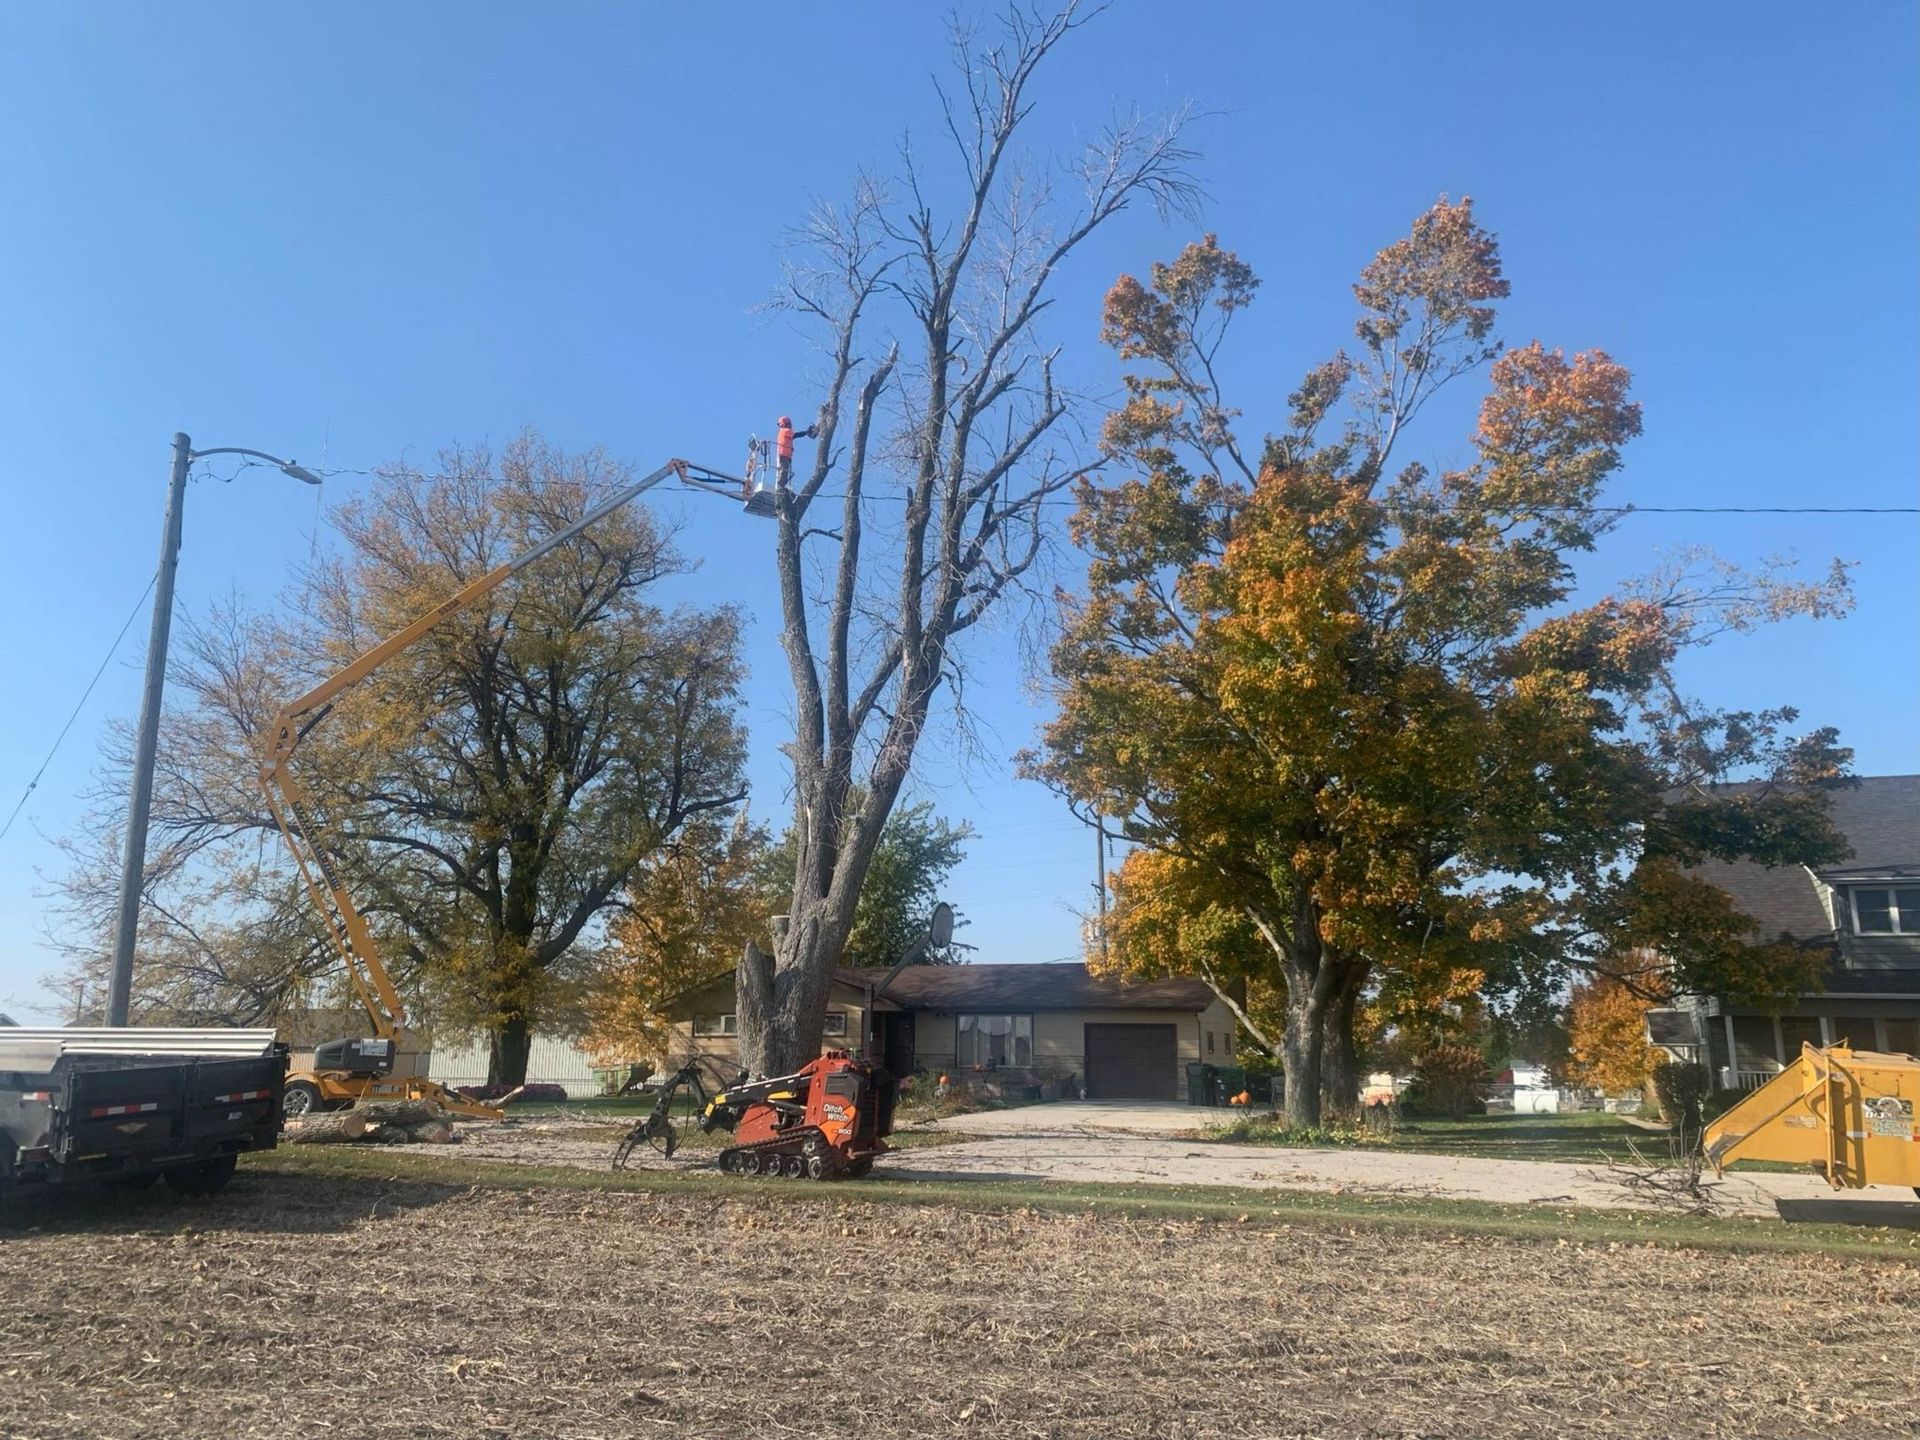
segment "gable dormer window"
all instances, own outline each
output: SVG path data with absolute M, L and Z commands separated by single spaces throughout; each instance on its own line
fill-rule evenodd
M 1849 892 L 1852 908 L 1854 933 L 1861 935 L 1901 934 L 1920 935 L 1920 886 L 1888 886 L 1870 885 L 1852 887 Z

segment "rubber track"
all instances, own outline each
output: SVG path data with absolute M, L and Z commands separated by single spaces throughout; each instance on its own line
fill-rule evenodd
M 760 1155 L 775 1154 L 784 1157 L 790 1154 L 799 1155 L 807 1139 L 818 1137 L 830 1157 L 834 1153 L 818 1127 L 802 1126 L 789 1130 L 774 1138 L 749 1144 L 725 1148 L 716 1159 L 723 1173 L 738 1174 L 731 1167 L 732 1158 L 742 1154 L 751 1153 Z M 826 1178 L 837 1178 L 846 1172 L 836 1165 Z M 811 1179 L 804 1173 L 798 1177 L 786 1176 L 783 1169 L 781 1178 Z

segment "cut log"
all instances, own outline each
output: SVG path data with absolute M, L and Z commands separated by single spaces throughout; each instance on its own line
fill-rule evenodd
M 359 1115 L 370 1125 L 395 1126 L 404 1128 L 440 1120 L 445 1117 L 445 1110 L 436 1102 L 425 1100 L 395 1099 L 362 1100 L 351 1113 Z
M 369 1130 L 368 1119 L 354 1110 L 313 1114 L 289 1121 L 283 1127 L 283 1138 L 290 1144 L 348 1143 L 363 1138 Z
M 419 1125 L 405 1127 L 403 1132 L 409 1143 L 449 1144 L 455 1141 L 455 1127 L 450 1119 L 442 1117 Z

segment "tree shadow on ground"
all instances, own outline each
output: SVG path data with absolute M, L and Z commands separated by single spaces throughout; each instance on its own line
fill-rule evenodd
M 222 1192 L 212 1196 L 175 1195 L 163 1182 L 132 1190 L 94 1184 L 19 1191 L 0 1199 L 0 1241 L 28 1234 L 174 1234 L 186 1225 L 205 1234 L 234 1233 L 316 1234 L 343 1232 L 357 1225 L 465 1197 L 472 1192 L 470 1186 L 407 1180 L 259 1173 L 242 1169 Z
M 1920 1230 L 1920 1201 L 1881 1201 L 1837 1198 L 1779 1199 L 1774 1202 L 1780 1218 L 1791 1223 L 1821 1223 Z

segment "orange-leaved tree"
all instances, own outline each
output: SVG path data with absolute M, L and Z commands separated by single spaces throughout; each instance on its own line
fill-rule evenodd
M 1156 858 L 1122 864 L 1108 953 L 1124 968 L 1200 972 L 1225 993 L 1232 978 L 1285 997 L 1280 1034 L 1252 1033 L 1284 1056 L 1289 1123 L 1320 1124 L 1323 1091 L 1338 1111 L 1357 1097 L 1352 1017 L 1369 990 L 1438 1004 L 1478 974 L 1518 977 L 1537 990 L 1547 968 L 1587 962 L 1613 939 L 1659 932 L 1668 962 L 1738 981 L 1751 949 L 1686 868 L 1701 858 L 1830 853 L 1836 845 L 1819 788 L 1843 772 L 1831 731 L 1791 739 L 1792 712 L 1704 714 L 1681 699 L 1670 666 L 1683 646 L 1784 614 L 1844 608 L 1844 571 L 1816 584 L 1687 566 L 1574 610 L 1575 562 L 1616 519 L 1600 492 L 1641 423 L 1624 368 L 1599 350 L 1570 357 L 1537 343 L 1502 353 L 1492 334 L 1496 301 L 1508 294 L 1497 247 L 1465 202 L 1440 201 L 1361 272 L 1357 348 L 1313 369 L 1293 394 L 1285 428 L 1256 448 L 1240 440 L 1220 380 L 1223 337 L 1258 289 L 1251 268 L 1208 236 L 1142 282 L 1124 277 L 1107 296 L 1105 336 L 1133 369 L 1103 438 L 1127 477 L 1079 487 L 1074 536 L 1090 557 L 1087 594 L 1062 599 L 1062 636 L 1052 655 L 1059 714 L 1025 768 Z M 1469 461 L 1438 473 L 1417 462 L 1390 469 L 1414 420 L 1443 387 L 1491 362 Z M 1735 794 L 1712 789 L 1735 769 L 1781 783 Z
M 637 871 L 629 883 L 623 913 L 610 927 L 610 956 L 598 970 L 585 998 L 586 1048 L 599 1064 L 615 1064 L 665 1058 L 668 1036 L 666 1003 L 674 996 L 727 970 L 748 940 L 766 932 L 770 910 L 757 874 L 771 845 L 766 831 L 749 823 L 743 813 L 729 825 L 711 819 L 691 826 Z
M 1568 1073 L 1575 1082 L 1614 1093 L 1642 1090 L 1651 1079 L 1660 1052 L 1647 1041 L 1646 1016 L 1653 1002 L 1646 993 L 1602 971 L 1574 986 L 1568 1010 L 1569 1049 Z

